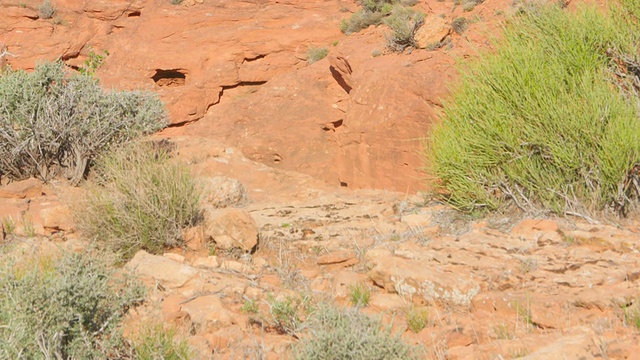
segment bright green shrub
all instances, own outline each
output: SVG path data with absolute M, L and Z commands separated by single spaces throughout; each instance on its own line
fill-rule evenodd
M 309 321 L 310 333 L 308 337 L 303 337 L 294 349 L 294 359 L 301 360 L 344 359 L 363 360 L 374 359 L 387 360 L 421 359 L 419 349 L 406 344 L 397 336 L 391 335 L 388 329 L 384 329 L 379 321 L 373 319 L 353 309 L 341 310 L 331 306 L 324 305 L 316 309 L 314 317 Z
M 636 105 L 637 99 L 619 90 L 619 80 L 610 74 L 611 57 L 618 53 L 637 53 L 637 27 L 625 12 L 616 8 L 605 15 L 592 8 L 583 8 L 574 13 L 566 13 L 556 6 L 549 6 L 517 16 L 506 27 L 502 39 L 497 42 L 495 53 L 485 54 L 463 72 L 462 81 L 445 109 L 443 122 L 435 128 L 427 148 L 431 172 L 438 180 L 447 201 L 458 208 L 470 211 L 484 211 L 498 209 L 514 204 L 525 210 L 548 209 L 558 213 L 586 213 L 609 206 L 624 210 L 628 204 L 631 190 L 627 181 L 629 173 L 640 160 L 640 124 Z
M 141 92 L 104 92 L 100 87 L 97 80 L 89 76 L 67 74 L 63 62 L 58 62 L 39 64 L 33 72 L 11 71 L 0 77 L 0 175 L 15 179 L 36 176 L 46 181 L 62 173 L 75 184 L 82 179 L 92 158 L 113 145 L 125 142 L 141 135 L 154 132 L 164 127 L 167 121 L 163 106 L 157 96 Z
M 133 346 L 135 353 L 135 358 L 139 360 L 155 360 L 159 359 L 166 360 L 187 360 L 195 358 L 193 349 L 190 346 L 185 338 L 179 334 L 175 327 L 170 326 L 166 327 L 160 323 L 155 324 L 144 324 L 140 333 L 133 341 Z
M 133 256 L 138 250 L 143 249 L 153 253 L 160 253 L 167 247 L 180 245 L 182 230 L 195 224 L 200 218 L 200 206 L 201 189 L 189 172 L 185 165 L 171 161 L 169 150 L 147 143 L 129 145 L 114 150 L 98 158 L 95 167 L 95 180 L 88 185 L 90 194 L 76 209 L 76 220 L 80 231 L 90 239 L 94 239 L 119 255 L 125 260 Z
M 124 359 L 129 352 L 120 334 L 119 323 L 127 310 L 143 299 L 143 291 L 141 287 L 127 278 L 115 278 L 103 259 L 85 253 L 79 254 L 66 252 L 59 256 L 22 257 L 10 260 L 5 257 L 0 268 L 0 359 Z

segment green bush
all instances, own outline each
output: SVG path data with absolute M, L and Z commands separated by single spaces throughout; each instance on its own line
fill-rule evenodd
M 310 321 L 310 334 L 302 339 L 294 348 L 294 358 L 298 360 L 337 359 L 348 359 L 359 360 L 376 359 L 383 360 L 420 359 L 419 350 L 403 342 L 399 337 L 391 335 L 389 329 L 383 329 L 379 322 L 353 309 L 342 310 L 325 305 L 317 309 L 314 316 Z
M 171 161 L 169 150 L 149 143 L 128 145 L 114 150 L 98 158 L 95 167 L 95 180 L 88 185 L 90 195 L 76 208 L 76 220 L 80 231 L 89 238 L 95 240 L 122 256 L 123 260 L 130 259 L 140 248 L 153 253 L 161 253 L 165 248 L 180 245 L 182 230 L 195 224 L 200 218 L 200 187 L 184 165 Z
M 458 34 L 461 34 L 467 30 L 468 26 L 468 21 L 466 18 L 462 17 L 458 17 L 453 20 L 451 24 L 451 27 L 454 32 Z
M 548 6 L 515 17 L 506 27 L 502 40 L 498 41 L 495 53 L 487 53 L 463 72 L 462 80 L 451 101 L 445 105 L 443 122 L 434 129 L 427 148 L 430 170 L 437 179 L 446 200 L 460 209 L 483 212 L 515 205 L 527 211 L 545 209 L 560 213 L 584 214 L 610 206 L 624 211 L 631 198 L 630 172 L 640 160 L 640 124 L 636 107 L 638 98 L 619 90 L 622 76 L 611 76 L 617 54 L 637 54 L 638 26 L 628 13 L 615 7 L 605 15 L 593 8 L 582 8 L 574 13 L 566 13 L 556 6 Z
M 327 48 L 325 47 L 310 47 L 307 53 L 307 60 L 309 64 L 311 64 L 323 59 L 327 56 L 329 52 Z
M 361 9 L 353 14 L 348 20 L 344 19 L 341 23 L 340 30 L 347 35 L 358 32 L 363 29 L 365 29 L 372 25 L 379 25 L 382 21 L 384 14 L 380 12 L 372 12 L 367 10 Z
M 105 260 L 85 253 L 64 252 L 58 257 L 49 256 L 25 257 L 9 260 L 5 257 L 0 268 L 0 359 L 119 359 L 128 357 L 128 350 L 120 333 L 119 325 L 125 312 L 143 298 L 143 291 L 141 287 L 127 278 L 115 278 Z
M 194 358 L 194 352 L 184 337 L 180 336 L 175 328 L 170 326 L 166 327 L 160 323 L 143 325 L 142 332 L 133 340 L 133 347 L 136 359 L 141 360 L 155 360 L 159 359 L 166 360 L 186 360 Z
M 359 3 L 362 8 L 351 16 L 348 20 L 344 19 L 341 23 L 340 28 L 343 33 L 347 34 L 355 33 L 372 25 L 380 25 L 385 17 L 391 14 L 395 5 L 402 7 L 409 7 L 414 5 L 418 2 L 415 0 L 360 0 Z
M 415 40 L 415 34 L 416 32 L 424 22 L 425 15 L 424 14 L 407 7 L 400 5 L 394 5 L 391 15 L 384 19 L 384 23 L 391 28 L 391 32 L 386 35 L 388 48 L 393 51 L 401 52 L 408 48 L 416 48 L 418 47 Z
M 58 62 L 39 64 L 33 72 L 11 71 L 0 77 L 0 176 L 6 176 L 12 179 L 21 179 L 31 176 L 36 176 L 46 181 L 61 173 L 76 184 L 82 179 L 92 158 L 111 146 L 163 128 L 168 123 L 163 107 L 157 96 L 141 92 L 104 92 L 100 87 L 97 80 L 88 76 L 67 74 L 63 62 Z

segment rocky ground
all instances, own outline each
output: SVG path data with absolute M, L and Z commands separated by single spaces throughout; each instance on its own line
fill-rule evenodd
M 0 41 L 13 56 L 5 57 L 13 68 L 32 68 L 38 59 L 61 57 L 72 66 L 82 66 L 91 49 L 110 51 L 97 75 L 105 85 L 123 88 L 142 88 L 159 92 L 168 105 L 173 125 L 154 137 L 176 143 L 178 158 L 189 164 L 195 177 L 233 190 L 237 179 L 247 190 L 247 200 L 235 207 L 209 211 L 204 224 L 185 233 L 188 246 L 158 256 L 140 252 L 124 268 L 149 285 L 150 300 L 131 314 L 126 325 L 130 332 L 143 319 L 161 319 L 184 329 L 203 358 L 287 359 L 291 346 L 304 334 L 304 317 L 284 327 L 275 320 L 272 305 L 277 301 L 303 302 L 323 298 L 348 307 L 355 288 L 372 295 L 363 312 L 383 318 L 405 341 L 423 346 L 431 359 L 635 359 L 640 350 L 638 328 L 632 323 L 640 301 L 640 228 L 636 220 L 591 222 L 581 219 L 530 218 L 513 213 L 476 220 L 430 200 L 421 169 L 420 141 L 438 115 L 449 85 L 456 81 L 456 62 L 488 46 L 485 41 L 514 6 L 504 1 L 487 1 L 466 12 L 449 1 L 422 1 L 416 6 L 427 13 L 429 36 L 452 44 L 435 51 L 419 49 L 407 54 L 389 54 L 384 51 L 384 27 L 372 28 L 347 37 L 339 32 L 339 22 L 357 8 L 354 1 L 186 1 L 178 7 L 167 1 L 57 1 L 58 15 L 52 21 L 39 18 L 37 1 L 0 1 Z M 66 186 L 64 181 L 43 184 L 35 179 L 0 186 L 0 217 L 15 219 L 14 235 L 1 240 L 19 242 L 25 246 L 84 245 L 75 232 L 70 210 L 83 190 Z M 330 57 L 310 65 L 304 60 L 309 46 L 329 46 Z M 461 15 L 473 20 L 463 35 L 451 32 L 451 21 Z M 426 314 L 424 328 L 414 331 L 414 311 Z M 209 196 L 207 203 L 221 201 Z

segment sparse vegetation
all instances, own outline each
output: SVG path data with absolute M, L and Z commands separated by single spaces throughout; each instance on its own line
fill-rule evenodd
M 241 308 L 241 311 L 246 314 L 254 314 L 258 313 L 258 306 L 255 300 L 254 300 L 248 299 L 250 300 L 246 300 Z
M 200 218 L 200 188 L 185 166 L 171 161 L 169 152 L 161 147 L 148 143 L 139 143 L 122 147 L 102 156 L 97 160 L 95 168 L 95 178 L 89 186 L 89 194 L 76 210 L 78 227 L 84 235 L 118 254 L 125 260 L 133 256 L 138 250 L 143 249 L 153 253 L 159 253 L 167 247 L 179 245 L 183 229 L 196 224 Z
M 318 61 L 323 59 L 327 56 L 329 52 L 327 48 L 325 47 L 315 47 L 311 46 L 307 52 L 307 60 L 309 64 L 312 64 Z
M 5 233 L 8 235 L 13 235 L 15 232 L 16 228 L 16 224 L 14 220 L 11 216 L 6 216 L 2 218 L 2 223 Z
M 349 291 L 349 298 L 352 305 L 356 307 L 365 307 L 369 304 L 371 293 L 368 287 L 365 284 L 359 283 L 358 284 L 350 286 Z
M 296 335 L 302 328 L 304 324 L 304 317 L 308 312 L 307 310 L 309 298 L 303 297 L 298 298 L 288 297 L 280 300 L 269 296 L 267 303 L 270 309 L 270 314 L 272 322 L 278 332 L 292 335 Z
M 94 76 L 95 72 L 103 63 L 106 58 L 109 54 L 108 50 L 104 50 L 100 53 L 96 53 L 92 48 L 89 52 L 88 58 L 84 61 L 84 66 L 80 67 L 78 70 L 81 74 L 85 75 Z
M 452 21 L 451 26 L 452 30 L 458 34 L 462 34 L 463 33 L 467 30 L 468 26 L 468 21 L 466 18 L 462 17 L 458 17 Z
M 514 18 L 508 26 L 494 53 L 488 53 L 464 72 L 462 83 L 446 107 L 443 122 L 433 132 L 428 150 L 431 171 L 438 180 L 446 201 L 459 209 L 475 212 L 481 212 L 515 206 L 527 211 L 544 209 L 561 214 L 586 214 L 609 207 L 624 214 L 637 196 L 638 189 L 633 184 L 638 175 L 633 169 L 640 160 L 640 125 L 635 96 L 621 90 L 638 84 L 621 84 L 627 72 L 632 73 L 634 61 L 624 63 L 625 55 L 637 52 L 637 22 L 628 11 L 615 6 L 606 15 L 591 7 L 568 13 L 553 4 Z M 621 68 L 611 69 L 612 63 L 622 63 Z
M 155 324 L 144 324 L 140 333 L 136 337 L 133 342 L 133 346 L 136 359 L 145 360 L 154 360 L 158 359 L 167 360 L 188 360 L 194 358 L 194 352 L 184 337 L 180 335 L 175 327 L 171 326 L 165 326 L 161 323 Z
M 50 19 L 54 17 L 56 15 L 57 11 L 56 6 L 49 0 L 45 0 L 38 6 L 39 14 L 40 18 L 45 19 Z
M 426 327 L 429 323 L 429 315 L 428 310 L 414 307 L 412 307 L 407 310 L 406 314 L 406 318 L 409 329 L 414 333 L 418 333 Z
M 310 322 L 310 333 L 301 339 L 294 349 L 294 358 L 298 360 L 325 359 L 379 359 L 384 360 L 417 359 L 421 358 L 419 349 L 406 344 L 398 337 L 390 334 L 390 330 L 383 328 L 380 322 L 360 313 L 355 309 L 342 310 L 328 305 L 322 305 L 314 314 Z
M 33 72 L 9 71 L 0 77 L 0 175 L 16 180 L 34 176 L 47 181 L 58 175 L 65 175 L 74 184 L 80 182 L 85 174 L 92 159 L 112 146 L 161 129 L 166 125 L 166 116 L 162 104 L 157 96 L 140 92 L 104 92 L 96 80 L 88 76 L 67 74 L 64 63 L 58 62 L 39 64 Z
M 417 48 L 415 37 L 416 32 L 424 22 L 425 15 L 422 13 L 401 5 L 395 5 L 391 11 L 391 15 L 384 19 L 385 24 L 391 28 L 391 32 L 386 35 L 387 41 L 387 46 L 390 50 L 399 52 L 403 51 L 407 48 Z
M 9 259 L 5 255 L 0 271 L 0 359 L 79 359 L 124 358 L 129 352 L 120 334 L 119 323 L 128 308 L 140 301 L 143 295 L 142 288 L 127 278 L 115 278 L 108 268 L 109 264 L 104 259 L 85 253 L 63 252 L 59 255 L 22 256 Z
M 510 329 L 508 325 L 502 323 L 493 326 L 493 330 L 494 334 L 497 339 L 508 340 L 514 339 Z
M 348 34 L 354 33 L 367 28 L 372 25 L 380 25 L 385 17 L 391 14 L 394 10 L 394 5 L 404 8 L 410 7 L 416 4 L 418 1 L 410 0 L 362 0 L 358 2 L 363 8 L 356 12 L 348 19 L 344 19 L 341 23 L 340 28 L 343 33 Z

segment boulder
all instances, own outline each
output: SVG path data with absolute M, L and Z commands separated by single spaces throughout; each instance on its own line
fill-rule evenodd
M 32 198 L 40 196 L 43 194 L 42 185 L 42 181 L 32 178 L 20 181 L 16 181 L 6 185 L 0 188 L 0 198 L 18 198 L 16 199 Z
M 183 286 L 192 279 L 197 276 L 197 270 L 190 266 L 173 260 L 163 256 L 152 255 L 141 249 L 125 266 L 128 271 L 147 280 L 151 280 L 160 284 L 166 288 L 178 288 Z
M 433 17 L 426 20 L 424 25 L 421 26 L 416 32 L 414 37 L 419 48 L 424 49 L 434 45 L 438 45 L 451 33 L 451 28 L 445 19 L 438 17 Z
M 214 330 L 226 327 L 233 323 L 233 317 L 229 310 L 224 307 L 220 299 L 217 295 L 207 295 L 198 297 L 190 301 L 185 302 L 181 307 L 182 311 L 188 313 L 190 318 L 193 323 L 201 327 L 206 332 L 210 332 Z
M 474 297 L 480 292 L 480 286 L 470 276 L 456 272 L 448 272 L 436 263 L 431 262 L 417 254 L 411 259 L 397 256 L 388 249 L 377 248 L 368 251 L 366 255 L 368 271 L 367 275 L 374 283 L 392 293 L 397 293 L 409 300 L 420 303 L 430 303 L 434 301 L 457 306 L 469 306 Z
M 221 250 L 228 250 L 234 248 L 239 248 L 247 252 L 254 251 L 258 244 L 258 228 L 256 223 L 248 211 L 239 209 L 231 209 L 217 210 L 209 208 L 205 210 L 204 231 L 205 238 L 215 242 L 217 248 Z

